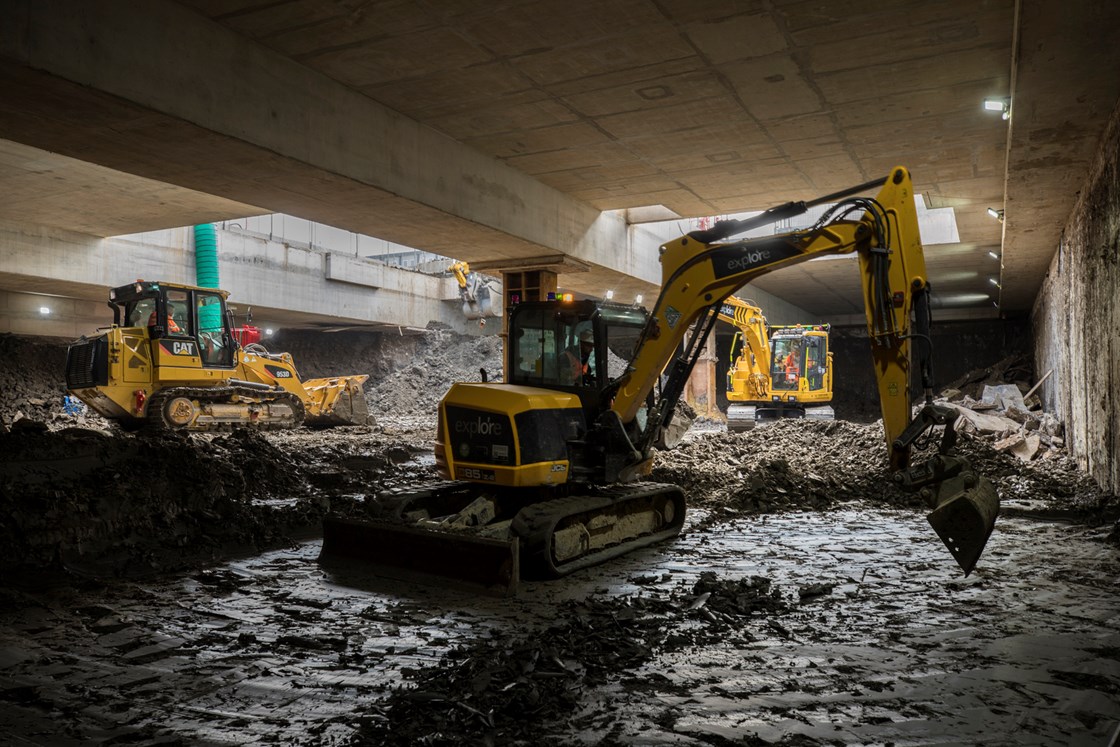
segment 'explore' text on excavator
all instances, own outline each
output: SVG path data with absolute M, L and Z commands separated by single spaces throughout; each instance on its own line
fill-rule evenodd
M 889 460 L 897 486 L 920 493 L 933 510 L 928 519 L 965 573 L 972 571 L 990 535 L 1000 506 L 993 485 L 951 454 L 956 413 L 932 404 L 929 289 L 909 172 L 899 166 L 886 177 L 807 202 L 786 203 L 747 220 L 724 221 L 665 243 L 661 248 L 662 285 L 650 314 L 639 307 L 589 301 L 522 302 L 510 309 L 506 383 L 454 383 L 439 405 L 435 461 L 447 481 L 379 495 L 368 502 L 369 520 L 327 518 L 321 559 L 356 557 L 394 574 L 436 574 L 509 594 L 520 577 L 557 577 L 678 534 L 684 521 L 685 495 L 677 485 L 644 482 L 652 467 L 654 448 L 669 430 L 681 392 L 726 299 L 738 288 L 762 274 L 825 254 L 858 253 L 873 363 L 878 379 Z M 734 239 L 737 234 L 798 215 L 817 204 L 832 204 L 813 226 L 762 238 Z M 934 426 L 944 426 L 940 453 L 922 464 L 910 465 L 911 446 L 931 435 Z M 911 405 L 911 347 L 915 346 L 926 402 L 915 418 Z M 877 187 L 876 198 L 857 196 Z

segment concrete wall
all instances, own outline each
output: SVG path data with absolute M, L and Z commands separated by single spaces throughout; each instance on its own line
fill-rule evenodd
M 1120 106 L 1116 108 L 1106 129 L 1096 159 L 1068 221 L 1033 310 L 1036 368 L 1040 375 L 1053 368 L 1054 373 L 1041 392 L 1046 409 L 1053 411 L 1066 425 L 1067 443 L 1080 465 L 1106 489 L 1120 493 L 1120 293 Z
M 932 331 L 934 384 L 936 393 L 947 387 L 950 383 L 971 371 L 988 367 L 1013 354 L 1029 355 L 1029 328 L 1026 320 L 999 320 L 939 322 L 935 311 Z M 830 344 L 834 357 L 834 408 L 838 418 L 862 422 L 871 422 L 881 417 L 877 385 L 871 360 L 870 345 L 865 326 L 834 327 L 830 335 Z M 921 393 L 919 372 L 915 370 L 912 385 L 916 403 Z

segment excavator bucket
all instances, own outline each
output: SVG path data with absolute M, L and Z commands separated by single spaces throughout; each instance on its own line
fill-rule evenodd
M 324 520 L 323 546 L 318 560 L 328 568 L 337 568 L 347 561 L 354 561 L 356 566 L 382 576 L 408 581 L 430 582 L 434 579 L 441 584 L 499 596 L 515 595 L 519 581 L 519 544 L 516 539 L 502 540 L 451 530 L 420 529 L 390 522 L 328 518 Z
M 991 481 L 986 478 L 980 478 L 975 486 L 969 487 L 959 484 L 951 491 L 942 491 L 936 507 L 926 518 L 966 575 L 970 574 L 980 557 L 993 530 L 999 511 L 998 495 Z
M 369 421 L 369 412 L 362 386 L 369 377 L 365 375 L 352 375 L 308 380 L 302 383 L 309 398 L 304 422 L 309 425 L 323 426 L 342 425 L 366 425 Z

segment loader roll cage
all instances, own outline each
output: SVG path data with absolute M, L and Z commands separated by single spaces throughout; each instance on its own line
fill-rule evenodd
M 113 326 L 147 327 L 153 340 L 165 337 L 191 339 L 197 343 L 204 366 L 210 368 L 229 368 L 234 366 L 233 348 L 238 344 L 232 333 L 232 319 L 226 305 L 227 292 L 221 290 L 182 285 L 175 285 L 146 281 L 139 281 L 112 289 L 108 303 L 114 314 Z

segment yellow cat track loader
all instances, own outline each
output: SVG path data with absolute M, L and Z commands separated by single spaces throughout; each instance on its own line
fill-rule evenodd
M 498 593 L 513 593 L 520 577 L 555 578 L 676 535 L 683 524 L 687 498 L 679 486 L 648 482 L 655 446 L 672 423 L 681 393 L 728 296 L 744 284 L 768 272 L 826 254 L 858 253 L 873 363 L 877 375 L 890 465 L 898 486 L 919 493 L 933 510 L 928 519 L 966 575 L 981 555 L 1000 509 L 993 484 L 951 454 L 956 411 L 932 405 L 929 291 L 909 172 L 897 167 L 886 177 L 808 202 L 786 203 L 747 220 L 725 221 L 667 242 L 661 247 L 662 285 L 652 309 L 589 301 L 523 302 L 510 308 L 505 383 L 454 383 L 439 405 L 435 459 L 446 481 L 378 495 L 368 502 L 369 520 L 326 519 L 321 559 L 361 558 L 390 575 L 433 574 L 472 583 Z M 762 238 L 734 239 L 737 234 L 801 214 L 816 204 L 832 204 L 814 226 Z M 926 463 L 909 465 L 911 446 L 928 438 L 936 426 L 943 426 L 942 452 Z M 915 419 L 911 410 L 911 345 L 915 340 L 926 404 Z M 877 188 L 875 198 L 856 196 Z
M 301 381 L 289 353 L 270 353 L 258 342 L 241 347 L 233 332 L 226 291 L 171 283 L 140 281 L 111 290 L 109 303 L 114 315 L 113 325 L 93 338 L 84 337 L 68 346 L 66 369 L 67 389 L 98 413 L 126 428 L 144 426 L 187 431 L 218 431 L 241 427 L 264 429 L 294 428 L 301 424 L 320 425 L 366 424 L 369 416 L 362 387 L 368 375 L 352 375 Z
M 721 306 L 719 319 L 737 328 L 731 347 L 731 364 L 728 371 L 727 395 L 729 402 L 727 417 L 729 431 L 751 430 L 757 423 L 784 418 L 805 418 L 815 420 L 832 420 L 835 416 L 830 403 L 832 399 L 833 356 L 829 349 L 829 325 L 768 325 L 759 306 L 731 295 Z

